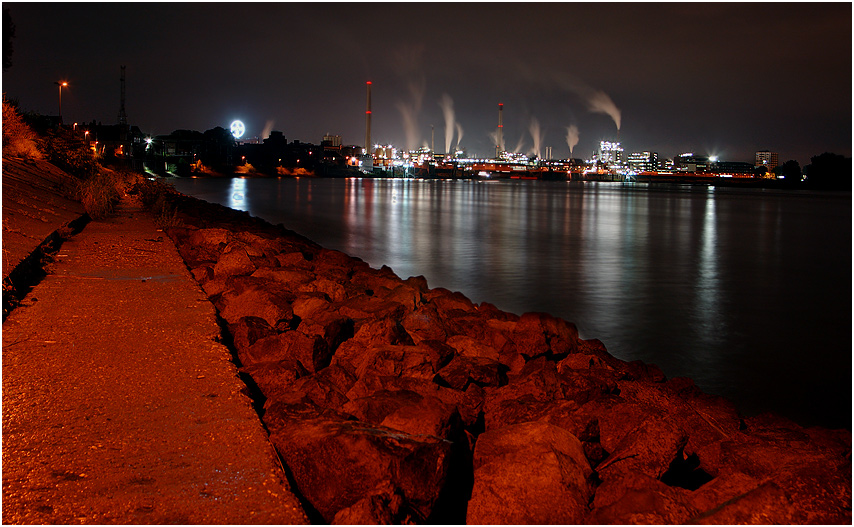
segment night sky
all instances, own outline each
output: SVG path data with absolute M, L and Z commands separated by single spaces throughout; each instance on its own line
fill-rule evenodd
M 365 143 L 365 81 L 372 81 L 372 142 L 407 147 L 430 146 L 432 124 L 436 152 L 445 152 L 446 111 L 453 107 L 453 146 L 464 146 L 470 155 L 493 156 L 499 103 L 504 103 L 504 137 L 507 150 L 531 151 L 538 135 L 541 154 L 551 145 L 554 157 L 568 157 L 567 128 L 575 125 L 579 135 L 572 157 L 589 158 L 601 139 L 621 141 L 626 151 L 653 150 L 665 158 L 688 151 L 752 163 L 755 151 L 769 149 L 805 165 L 811 156 L 827 151 L 852 156 L 852 8 L 850 3 L 746 4 L 403 3 L 345 4 L 116 3 L 60 4 L 3 2 L 16 26 L 12 67 L 3 73 L 3 92 L 27 110 L 54 115 L 58 112 L 58 79 L 70 82 L 61 95 L 64 121 L 117 123 L 120 103 L 120 65 L 126 65 L 126 112 L 130 123 L 153 135 L 184 129 L 203 131 L 241 118 L 247 126 L 247 136 L 266 137 L 265 130 L 280 130 L 291 140 L 319 143 L 325 133 L 340 134 L 345 145 Z

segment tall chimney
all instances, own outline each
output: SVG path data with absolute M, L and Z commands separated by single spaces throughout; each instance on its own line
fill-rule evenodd
M 497 135 L 496 158 L 500 158 L 503 150 L 503 103 L 499 103 L 499 115 Z
M 365 155 L 372 157 L 371 144 L 371 86 L 372 82 L 368 80 L 366 84 L 367 90 L 367 98 L 366 121 Z

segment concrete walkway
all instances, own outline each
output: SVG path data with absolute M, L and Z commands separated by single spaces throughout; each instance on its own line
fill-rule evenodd
M 214 340 L 219 334 L 214 309 L 186 269 L 171 240 L 157 230 L 150 215 L 128 201 L 114 218 L 88 224 L 83 231 L 64 243 L 50 273 L 3 323 L 2 380 L 2 523 L 75 523 L 216 524 L 307 523 L 304 512 L 287 486 L 279 461 L 240 381 L 228 350 Z

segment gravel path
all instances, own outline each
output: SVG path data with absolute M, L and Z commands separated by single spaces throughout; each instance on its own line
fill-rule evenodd
M 48 276 L 37 285 L 3 324 L 2 381 L 2 523 L 76 523 L 215 524 L 306 523 L 306 517 L 284 478 L 282 468 L 239 378 L 228 349 L 214 340 L 219 334 L 214 309 L 190 275 L 170 239 L 157 230 L 150 215 L 129 201 L 110 219 L 92 224 L 63 244 Z

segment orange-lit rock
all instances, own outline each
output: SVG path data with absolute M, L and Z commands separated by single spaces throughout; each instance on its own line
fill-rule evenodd
M 543 313 L 510 314 L 487 303 L 476 305 L 459 292 L 429 288 L 423 276 L 401 280 L 390 268 L 373 269 L 364 262 L 241 214 L 178 196 L 188 227 L 168 231 L 229 327 L 244 374 L 251 376 L 266 398 L 264 420 L 303 498 L 321 514 L 314 521 L 342 523 L 500 523 L 504 524 L 651 523 L 851 523 L 851 431 L 811 430 L 772 415 L 744 419 L 728 401 L 703 393 L 689 379 L 667 379 L 657 366 L 614 358 L 600 341 L 579 339 L 575 325 Z M 217 263 L 228 244 L 241 245 L 256 271 L 242 277 L 244 261 L 231 275 Z
M 394 503 L 393 495 L 405 496 L 404 502 L 382 513 L 394 516 L 397 509 L 405 506 L 413 520 L 423 522 L 429 517 L 446 478 L 452 443 L 435 437 L 407 435 L 395 430 L 358 421 L 342 421 L 322 419 L 299 420 L 298 425 L 271 428 L 271 439 L 291 472 L 296 489 L 327 522 L 332 522 L 342 510 L 351 508 L 372 495 L 382 497 L 376 505 L 387 506 Z
M 467 524 L 530 524 L 549 525 L 582 523 L 588 512 L 588 503 L 593 492 L 588 478 L 592 472 L 584 455 L 581 442 L 566 430 L 541 422 L 533 422 L 510 426 L 481 434 L 477 441 L 474 452 L 474 485 L 467 513 Z

